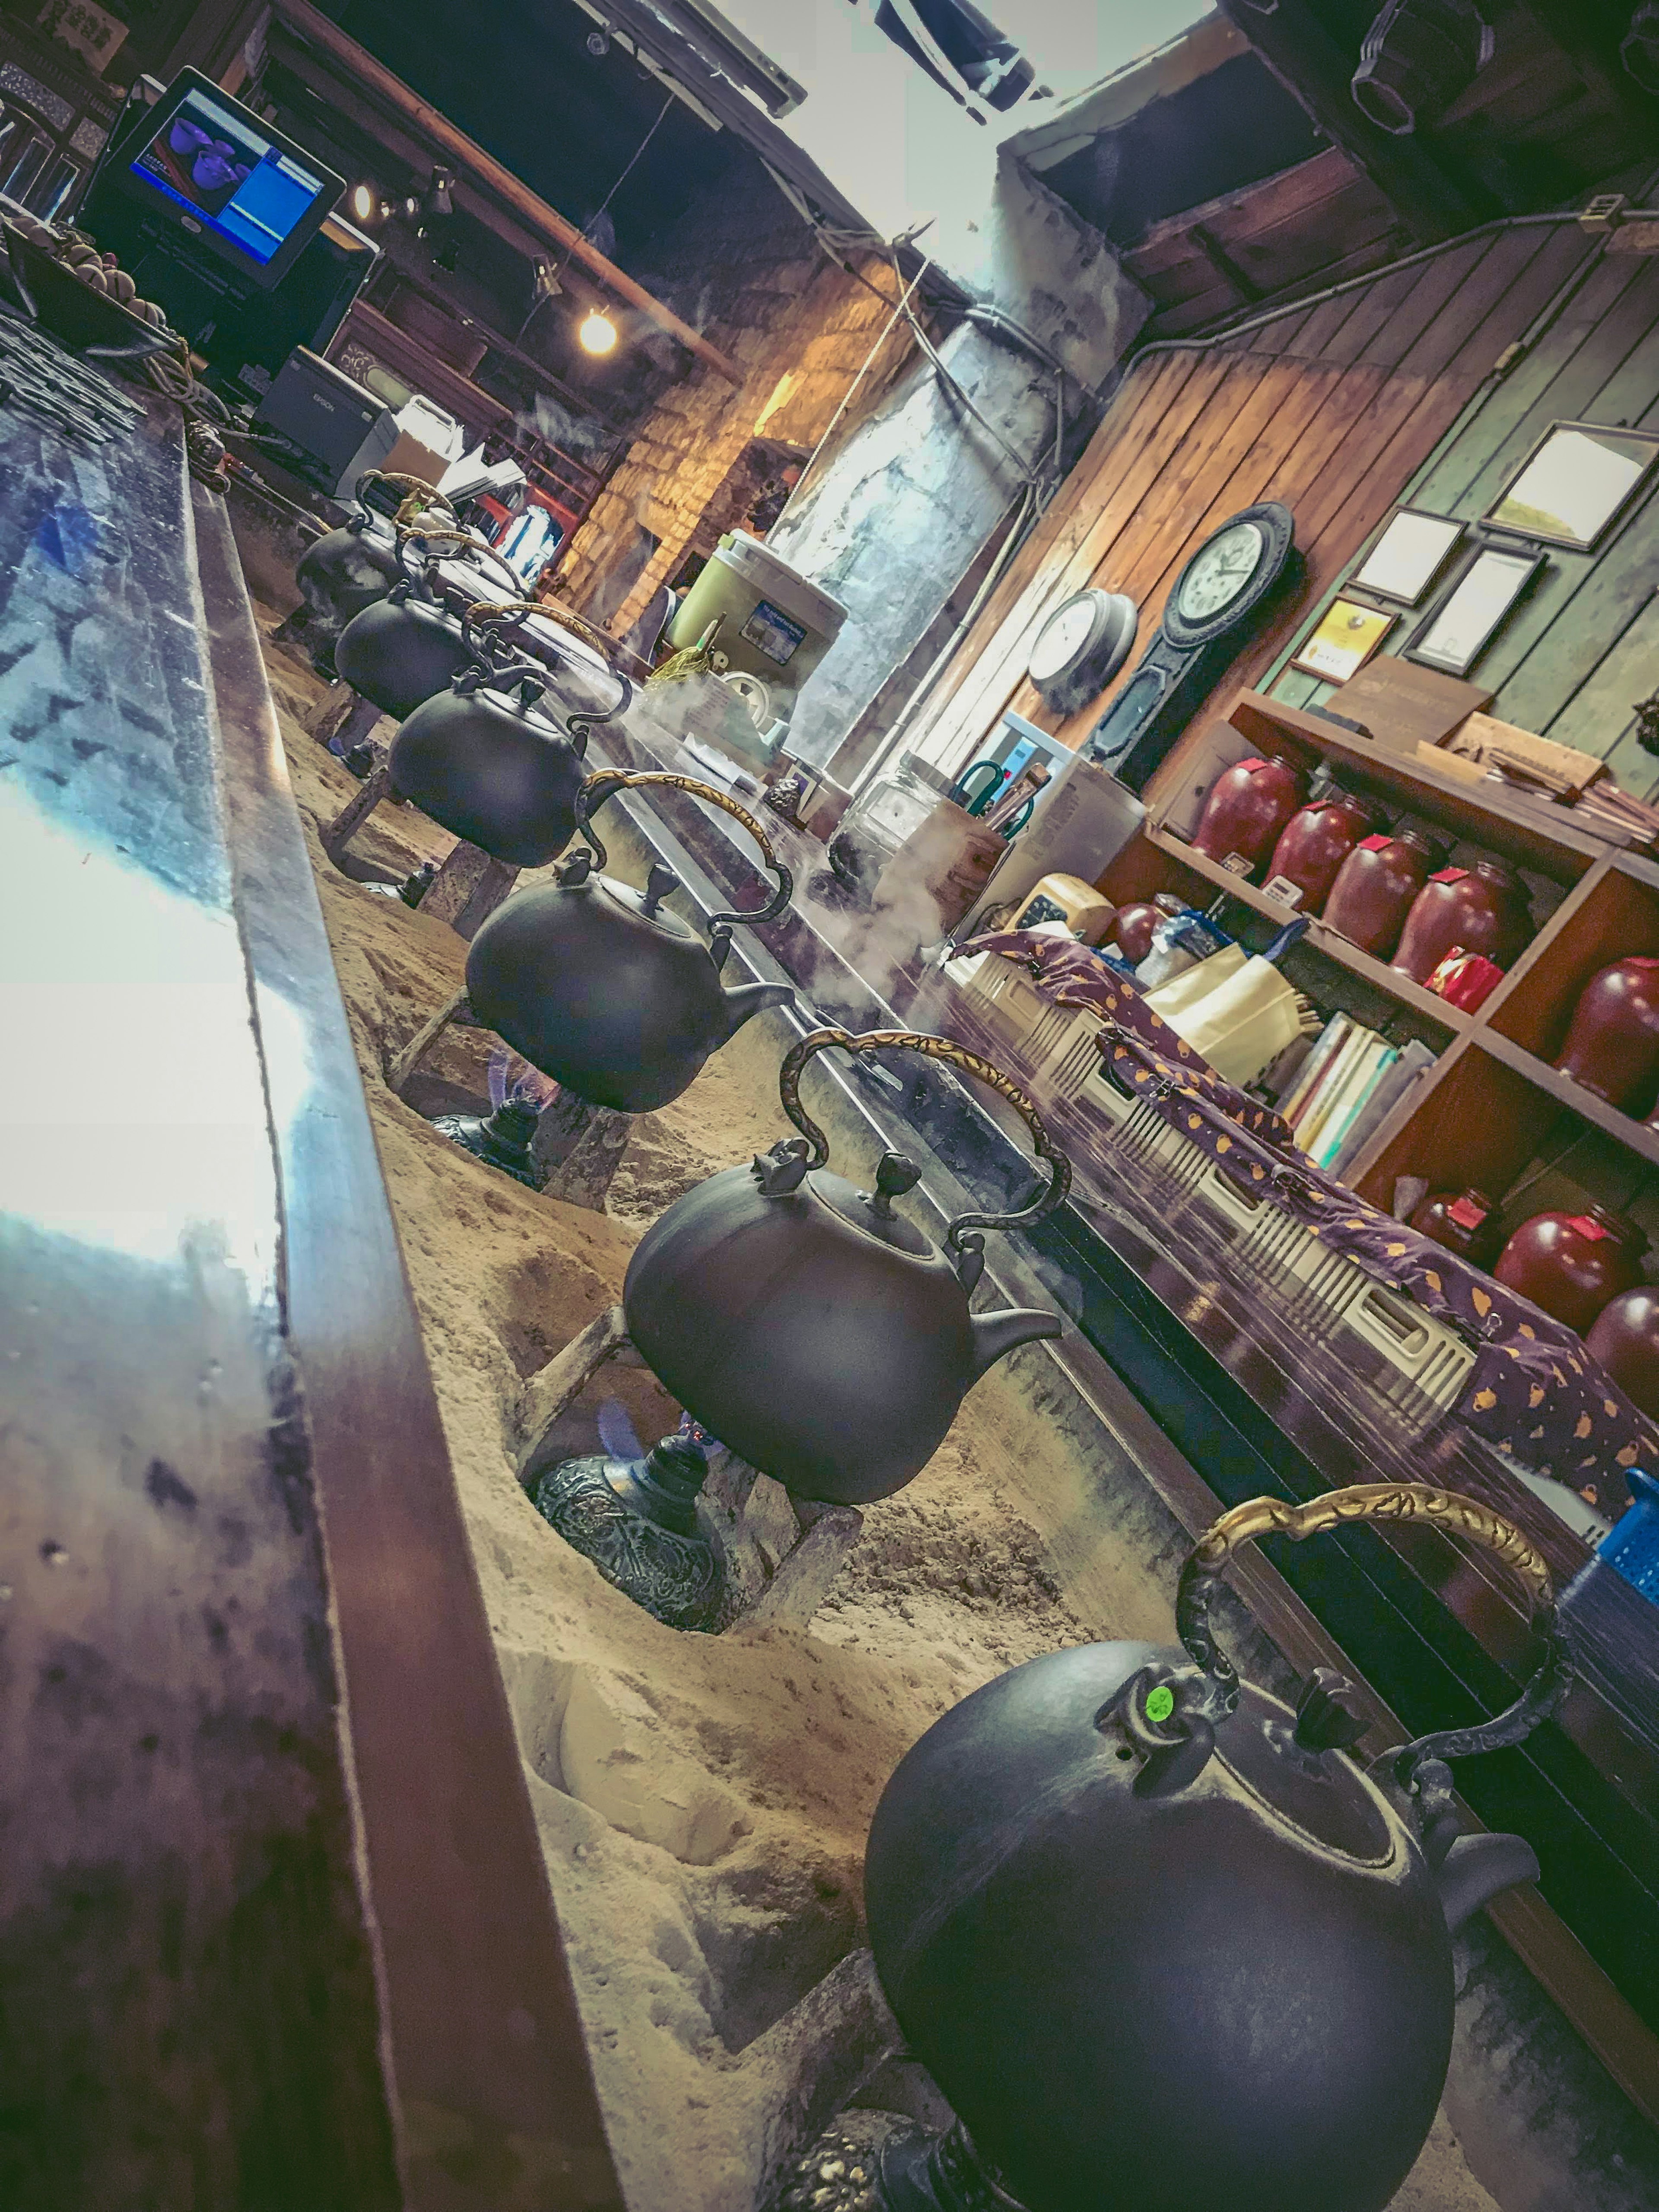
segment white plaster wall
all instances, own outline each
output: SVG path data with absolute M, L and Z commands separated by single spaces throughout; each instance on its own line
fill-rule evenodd
M 848 0 L 719 0 L 721 14 L 808 89 L 805 102 L 781 125 L 884 237 L 892 237 L 928 217 L 935 218 L 925 244 L 954 275 L 968 276 L 984 256 L 974 228 L 992 205 L 1000 143 L 1048 119 L 1069 100 L 1213 12 L 1200 0 L 977 0 L 981 10 L 1018 42 L 1056 95 L 976 124 Z

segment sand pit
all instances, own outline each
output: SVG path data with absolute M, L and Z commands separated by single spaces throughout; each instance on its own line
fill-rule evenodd
M 1169 1638 L 1169 1597 L 1127 1547 L 1078 1535 L 1076 1449 L 998 1369 L 977 1386 L 930 1468 L 901 1496 L 868 1510 L 863 1538 L 810 1631 L 682 1635 L 657 1624 L 607 1584 L 535 1514 L 513 1472 L 515 1406 L 525 1378 L 617 1298 L 632 1245 L 651 1218 L 688 1187 L 789 1133 L 776 1097 L 777 1037 L 763 1019 L 745 1029 L 678 1103 L 635 1128 L 603 1217 L 532 1193 L 459 1151 L 386 1088 L 389 1060 L 461 982 L 465 947 L 449 928 L 329 866 L 315 834 L 356 787 L 300 725 L 323 688 L 300 662 L 269 647 L 272 685 L 483 1592 L 515 1716 L 611 2141 L 631 2212 L 750 2212 L 777 2124 L 757 2060 L 769 2031 L 860 1942 L 860 1860 L 868 1817 L 898 1757 L 939 1713 L 1001 1669 L 1061 1644 L 1113 1633 Z M 679 1411 L 641 1367 L 605 1367 L 574 1411 L 568 1449 L 596 1449 L 599 1402 L 616 1397 L 647 1443 L 674 1426 Z M 1397 2204 L 1399 2212 L 1492 2212 L 1443 2124 Z M 356 849 L 392 876 L 443 856 L 453 841 L 413 810 L 389 805 L 375 814 Z M 427 1072 L 458 1097 L 485 1096 L 492 1039 L 452 1030 Z

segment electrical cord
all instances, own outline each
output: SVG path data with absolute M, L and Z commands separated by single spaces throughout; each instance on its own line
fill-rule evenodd
M 582 237 L 587 237 L 606 213 L 621 187 L 645 153 L 656 132 L 675 103 L 676 94 L 671 92 L 631 157 L 584 228 Z M 574 244 L 567 249 L 562 260 L 550 270 L 546 296 L 551 296 L 561 278 L 569 267 L 574 251 Z M 526 317 L 526 328 L 530 319 Z

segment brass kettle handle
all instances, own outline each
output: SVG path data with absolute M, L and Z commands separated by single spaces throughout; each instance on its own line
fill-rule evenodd
M 1382 1483 L 1355 1486 L 1331 1492 L 1300 1505 L 1265 1496 L 1242 1504 L 1220 1517 L 1199 1540 L 1183 1565 L 1176 1593 L 1176 1613 L 1178 1638 L 1218 1692 L 1218 1717 L 1234 1709 L 1239 1694 L 1237 1674 L 1213 1639 L 1207 1617 L 1215 1587 L 1229 1559 L 1241 1546 L 1267 1534 L 1280 1534 L 1294 1540 L 1361 1520 L 1421 1521 L 1446 1529 L 1488 1548 L 1516 1574 L 1528 1596 L 1531 1621 L 1545 1639 L 1546 1657 L 1513 1706 L 1478 1726 L 1424 1736 L 1383 1755 L 1380 1761 L 1408 1791 L 1415 1770 L 1425 1763 L 1497 1749 L 1519 1742 L 1553 1711 L 1565 1692 L 1570 1668 L 1547 1563 L 1523 1534 L 1490 1507 L 1465 1495 L 1429 1486 Z
M 544 612 L 540 602 L 517 599 L 512 600 L 480 602 L 469 606 L 462 615 L 463 632 L 470 638 L 473 623 L 510 622 Z M 631 679 L 614 666 L 606 670 L 621 686 L 618 702 L 603 713 L 594 711 L 566 717 L 573 725 L 579 721 L 584 734 L 596 723 L 608 722 L 624 712 L 632 702 L 635 689 Z M 538 640 L 530 643 L 520 639 L 520 649 L 529 653 L 552 653 L 556 659 L 562 659 L 557 648 Z
M 607 853 L 592 823 L 592 813 L 618 791 L 649 786 L 664 786 L 679 789 L 719 807 L 742 824 L 759 846 L 766 866 L 777 878 L 777 887 L 763 908 L 747 912 L 733 910 L 710 917 L 710 945 L 717 968 L 722 965 L 730 945 L 732 924 L 759 925 L 776 919 L 787 908 L 793 894 L 793 872 L 775 854 L 764 827 L 729 794 L 700 780 L 666 771 L 635 772 L 618 769 L 599 769 L 589 775 L 576 798 L 577 836 L 585 836 L 594 852 L 596 866 L 603 869 L 607 864 Z
M 404 495 L 394 519 L 394 526 L 405 530 L 425 507 L 440 507 L 454 518 L 456 512 L 452 501 L 432 484 L 412 474 L 369 470 L 360 474 L 354 486 L 354 499 L 362 505 L 364 487 L 371 483 L 382 483 Z
M 994 1065 L 952 1040 L 933 1035 L 896 1030 L 855 1034 L 829 1026 L 814 1031 L 797 1043 L 785 1058 L 780 1073 L 780 1096 L 786 1115 L 810 1142 L 809 1168 L 825 1166 L 830 1157 L 827 1139 L 800 1104 L 799 1079 L 807 1061 L 832 1045 L 857 1053 L 904 1047 L 944 1062 L 987 1085 L 1019 1113 L 1030 1130 L 1038 1159 L 1049 1169 L 1048 1183 L 1030 1205 L 1009 1215 L 965 1213 L 951 1222 L 946 1232 L 946 1245 L 964 1258 L 957 1271 L 970 1291 L 982 1268 L 982 1235 L 970 1232 L 1030 1226 L 1053 1211 L 1066 1198 L 1071 1184 L 1071 1164 L 1052 1139 L 1031 1099 Z

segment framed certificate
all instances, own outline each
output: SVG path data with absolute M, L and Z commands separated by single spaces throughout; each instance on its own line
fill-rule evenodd
M 1398 510 L 1352 580 L 1353 586 L 1407 606 L 1415 606 L 1443 574 L 1466 533 L 1467 523 L 1419 510 L 1404 507 Z
M 1491 546 L 1481 549 L 1438 609 L 1419 628 L 1407 649 L 1407 657 L 1455 676 L 1462 677 L 1483 653 L 1495 634 L 1547 562 L 1542 552 L 1515 552 Z
M 1364 665 L 1396 624 L 1398 616 L 1339 596 L 1296 654 L 1291 665 L 1297 670 L 1336 684 L 1345 683 Z
M 1659 461 L 1659 433 L 1575 423 L 1556 423 L 1545 434 L 1483 520 L 1487 526 L 1539 542 L 1587 551 L 1594 547 Z

